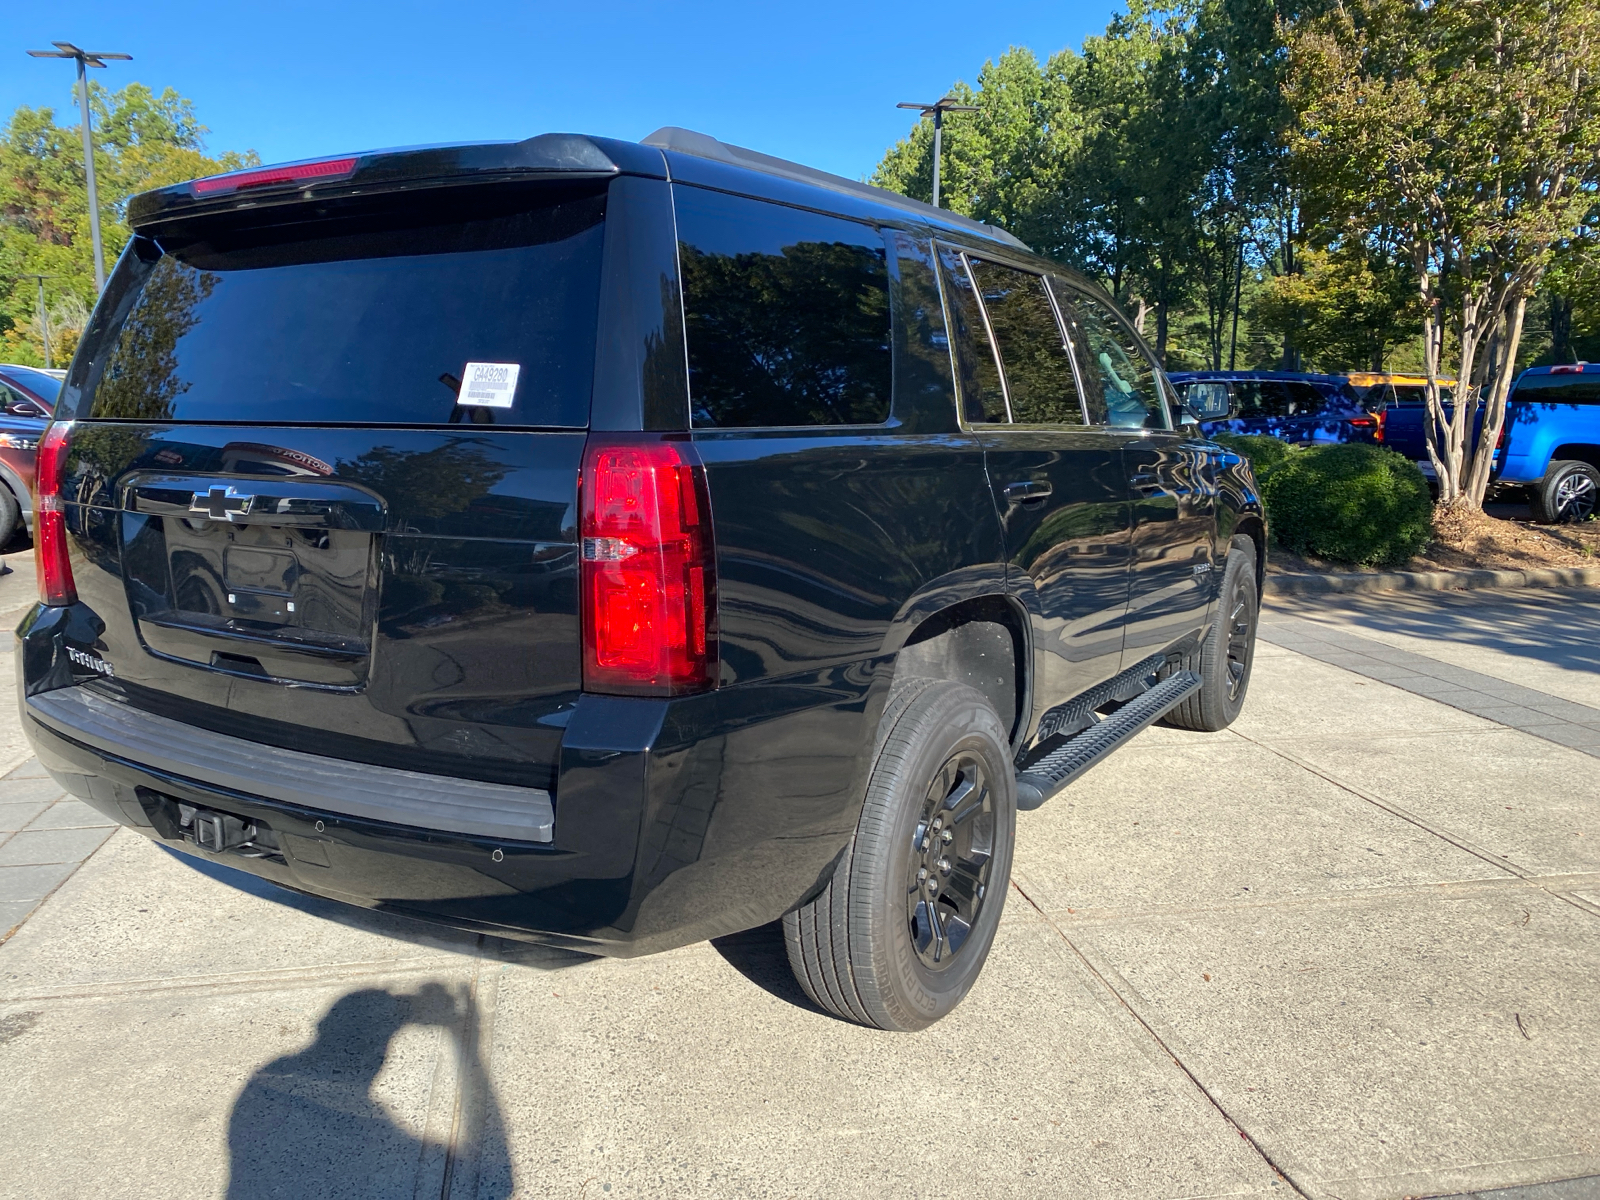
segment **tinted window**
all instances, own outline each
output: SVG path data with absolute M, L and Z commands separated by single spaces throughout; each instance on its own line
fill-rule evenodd
M 675 189 L 694 425 L 701 426 L 771 426 L 877 424 L 889 418 L 892 381 L 888 271 L 884 239 L 874 228 L 786 207 L 683 186 Z
M 1019 423 L 1084 424 L 1084 418 L 1072 369 L 1052 303 L 1040 276 L 996 264 L 968 258 L 1000 354 L 1012 420 Z
M 1426 388 L 1421 385 L 1390 385 L 1389 404 L 1406 408 L 1426 406 Z M 1440 386 L 1441 401 L 1446 404 L 1453 404 L 1453 387 Z
M 1515 394 L 1516 399 L 1535 402 L 1583 405 L 1600 405 L 1600 378 L 1594 377 L 1585 378 L 1569 374 L 1557 375 L 1548 375 L 1527 376 L 1516 385 Z
M 403 209 L 338 210 L 324 220 L 260 230 L 219 229 L 196 241 L 174 244 L 151 266 L 94 391 L 94 418 L 251 423 L 309 423 L 586 425 L 593 366 L 603 227 L 603 196 L 571 196 L 556 202 L 511 192 L 464 199 L 458 190 L 445 197 L 418 198 Z M 486 364 L 500 386 L 483 390 L 463 386 L 468 364 Z
M 1305 415 L 1318 412 L 1324 407 L 1325 401 L 1323 394 L 1313 385 L 1300 381 L 1287 381 L 1284 386 L 1289 396 L 1289 415 Z
M 1068 323 L 1075 347 L 1081 343 L 1084 351 L 1078 362 L 1085 375 L 1086 400 L 1091 423 L 1125 427 L 1167 428 L 1167 421 L 1153 365 L 1143 354 L 1131 329 L 1106 305 L 1083 293 L 1061 294 L 1057 298 L 1074 311 Z
M 975 288 L 961 254 L 941 246 L 940 255 L 949 300 L 951 328 L 957 343 L 956 359 L 960 375 L 960 393 L 964 416 L 968 423 L 1006 423 L 1010 418 L 996 360 Z

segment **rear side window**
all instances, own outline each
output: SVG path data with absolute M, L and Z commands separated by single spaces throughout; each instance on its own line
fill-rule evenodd
M 579 427 L 587 425 L 595 346 L 604 214 L 603 196 L 550 196 L 506 189 L 489 196 L 416 197 L 403 208 L 337 209 L 322 219 L 258 229 L 218 226 L 188 240 L 163 239 L 161 258 L 144 266 L 145 279 L 94 387 L 91 414 L 95 419 L 262 424 L 498 424 Z
M 1084 373 L 1087 405 L 1091 423 L 1120 427 L 1168 428 L 1165 408 L 1152 362 L 1145 357 L 1131 329 L 1106 305 L 1086 293 L 1077 292 L 1057 296 L 1069 312 L 1074 344 L 1084 350 L 1079 364 Z
M 969 258 L 968 262 L 1000 353 L 1012 421 L 1029 424 L 1085 424 L 1071 363 L 1053 305 L 1042 277 L 998 264 Z
M 1600 378 L 1592 377 L 1586 379 L 1566 374 L 1560 375 L 1528 375 L 1517 384 L 1514 395 L 1517 400 L 1547 404 L 1600 405 Z
M 888 419 L 893 384 L 888 264 L 884 237 L 873 227 L 788 207 L 680 185 L 674 189 L 684 301 L 693 424 L 697 427 L 802 426 L 880 424 Z

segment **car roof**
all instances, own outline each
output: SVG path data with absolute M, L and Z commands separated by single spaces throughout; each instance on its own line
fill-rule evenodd
M 1262 380 L 1315 382 L 1341 384 L 1347 382 L 1348 377 L 1344 375 L 1301 372 L 1198 370 L 1193 371 L 1169 372 L 1169 378 L 1176 382 L 1215 380 L 1223 381 Z
M 920 224 L 949 227 L 1031 253 L 1031 248 L 1007 231 L 883 188 L 853 180 L 724 142 L 705 134 L 668 125 L 642 139 L 641 144 L 669 152 L 715 162 L 856 197 L 914 216 Z
M 1522 372 L 1522 377 L 1538 375 L 1600 374 L 1600 363 L 1579 362 L 1572 364 L 1560 364 L 1531 367 Z
M 139 194 L 129 201 L 128 220 L 138 231 L 181 217 L 297 203 L 315 197 L 412 189 L 421 186 L 543 178 L 602 179 L 622 174 L 670 179 L 771 196 L 775 184 L 803 185 L 813 207 L 854 217 L 902 215 L 919 224 L 1031 253 L 1030 247 L 1006 231 L 884 189 L 723 142 L 705 134 L 668 125 L 638 143 L 577 134 L 544 134 L 519 141 L 465 143 L 380 149 L 243 169 L 208 177 L 204 192 L 191 180 Z M 729 176 L 743 177 L 746 186 L 728 186 Z M 710 180 L 704 165 L 716 164 Z M 818 188 L 830 194 L 826 199 L 815 194 Z

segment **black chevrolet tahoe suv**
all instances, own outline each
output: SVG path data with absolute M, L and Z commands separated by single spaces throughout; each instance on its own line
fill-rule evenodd
M 928 1026 L 966 995 L 992 943 L 1009 883 L 1017 819 L 1153 721 L 1218 731 L 1239 713 L 1250 675 L 1267 529 L 1249 464 L 1199 435 L 1197 421 L 1226 417 L 1226 394 L 1177 399 L 1145 344 L 1102 292 L 998 230 L 890 193 L 668 128 L 639 144 L 579 136 L 374 153 L 237 172 L 152 191 L 130 202 L 131 239 L 85 333 L 39 455 L 38 604 L 18 627 L 22 721 L 41 762 L 70 793 L 163 845 L 323 897 L 507 937 L 630 956 L 782 921 L 795 975 L 816 1004 L 842 1018 L 898 1031 Z

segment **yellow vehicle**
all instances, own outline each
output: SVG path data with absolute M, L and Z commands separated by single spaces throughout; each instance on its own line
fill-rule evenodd
M 1404 407 L 1419 406 L 1425 404 L 1426 375 L 1364 372 L 1353 372 L 1348 375 L 1349 384 L 1368 412 L 1379 412 L 1394 406 Z M 1451 403 L 1456 379 L 1440 377 L 1439 382 L 1445 403 Z

